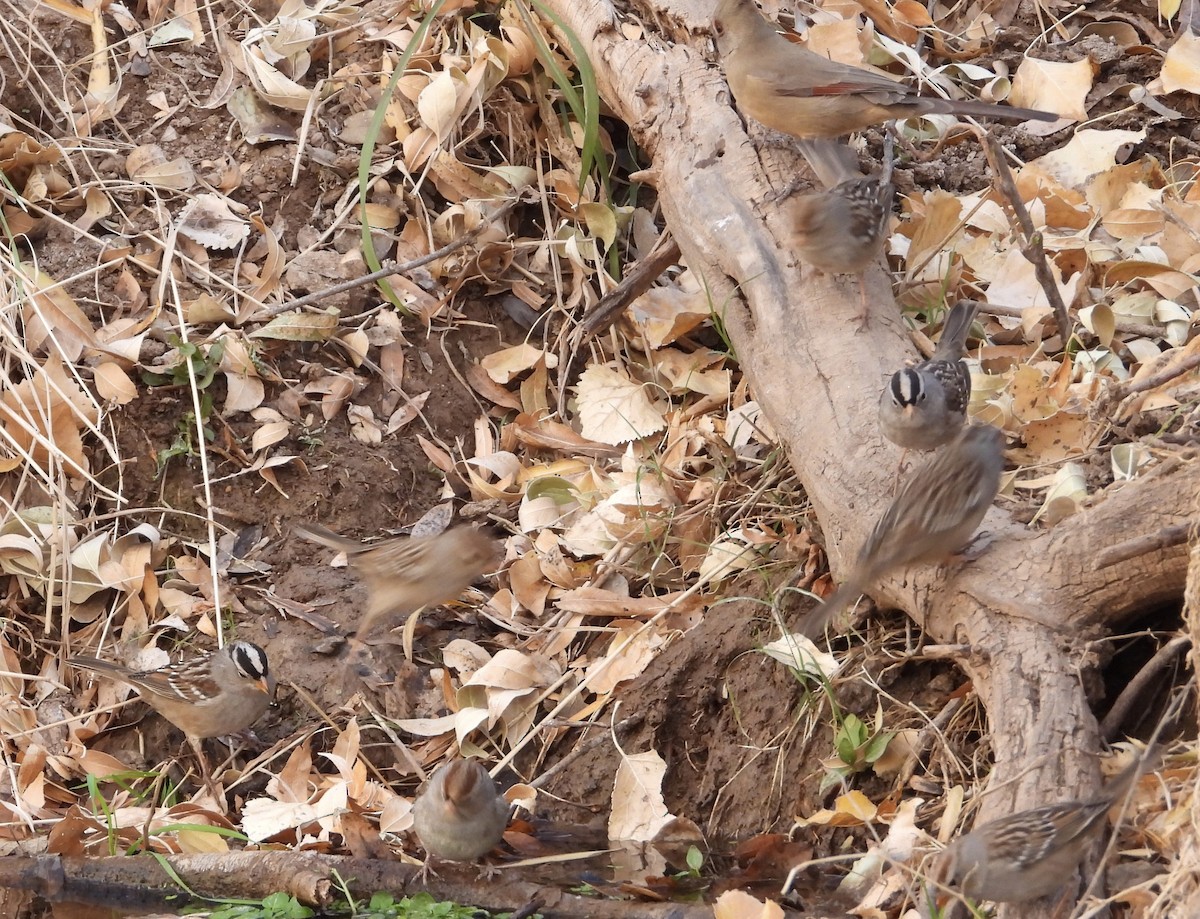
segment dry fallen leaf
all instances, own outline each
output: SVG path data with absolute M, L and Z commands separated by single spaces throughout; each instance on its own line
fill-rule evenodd
M 1009 102 L 1016 106 L 1048 111 L 1071 120 L 1082 121 L 1087 119 L 1086 98 L 1092 86 L 1095 74 L 1095 66 L 1087 55 L 1074 62 L 1052 62 L 1024 56 L 1013 81 Z
M 780 905 L 771 900 L 760 901 L 742 890 L 727 890 L 719 896 L 713 907 L 715 919 L 783 919 L 785 914 Z
M 1070 189 L 1084 190 L 1091 178 L 1116 165 L 1116 153 L 1127 145 L 1137 145 L 1146 138 L 1146 131 L 1079 129 L 1066 145 L 1050 152 L 1031 162 L 1028 166 L 1052 176 L 1062 185 Z
M 663 411 L 651 397 L 652 387 L 641 384 L 609 368 L 594 365 L 588 367 L 581 376 L 576 390 L 583 437 L 603 443 L 618 444 L 639 439 L 664 429 L 666 425 Z
M 668 811 L 661 791 L 666 772 L 666 762 L 653 750 L 644 753 L 623 756 L 615 774 L 608 828 L 609 840 L 649 842 L 673 817 Z
M 208 249 L 217 250 L 231 249 L 239 245 L 249 235 L 250 225 L 233 213 L 229 198 L 211 193 L 203 193 L 195 197 L 179 216 L 177 224 L 179 233 Z
M 1153 83 L 1151 89 L 1161 88 L 1162 93 L 1167 94 L 1181 90 L 1195 94 L 1200 93 L 1200 36 L 1188 29 L 1182 32 L 1167 52 L 1162 64 L 1156 87 Z

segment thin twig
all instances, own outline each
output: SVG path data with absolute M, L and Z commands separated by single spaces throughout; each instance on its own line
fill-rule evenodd
M 1151 338 L 1163 338 L 1165 331 L 1160 327 L 1145 323 L 1140 323 L 1127 320 L 1114 319 L 1114 327 L 1117 332 Z M 978 312 L 991 315 L 1021 318 L 1026 308 L 982 301 L 972 301 L 977 304 Z
M 612 324 L 625 308 L 648 289 L 668 269 L 678 263 L 681 256 L 679 244 L 665 231 L 647 256 L 637 262 L 620 283 L 601 298 L 593 309 L 589 310 L 579 324 L 574 347 L 577 348 Z
M 587 312 L 567 342 L 565 358 L 559 361 L 563 369 L 559 375 L 559 415 L 564 415 L 565 392 L 575 382 L 574 376 L 579 364 L 579 350 L 594 336 L 611 326 L 625 309 L 638 297 L 645 293 L 666 270 L 677 263 L 681 255 L 678 242 L 665 230 L 649 253 L 636 264 L 616 286 L 602 297 L 592 309 Z
M 1154 533 L 1140 536 L 1123 542 L 1098 552 L 1092 570 L 1100 570 L 1147 554 L 1151 552 L 1179 545 L 1187 541 L 1191 523 L 1163 527 Z
M 936 739 L 944 739 L 944 730 L 963 705 L 964 697 L 953 697 L 948 701 L 934 718 L 921 729 L 900 771 L 898 787 L 906 787 L 922 758 Z
M 1117 401 L 1125 399 L 1129 396 L 1154 389 L 1200 366 L 1200 350 L 1181 358 L 1157 373 L 1125 383 L 1113 386 L 1110 401 Z
M 602 744 L 611 740 L 612 734 L 608 731 L 603 734 L 584 741 L 560 760 L 528 783 L 531 787 L 538 788 L 545 786 L 555 774 L 563 770 L 577 759 L 593 750 Z M 612 730 L 619 736 L 633 728 L 641 725 L 645 717 L 639 713 L 623 720 L 615 725 Z M 581 724 L 576 727 L 590 726 Z M 598 727 L 603 725 L 594 725 Z
M 1067 308 L 1063 301 L 1049 266 L 1049 260 L 1044 249 L 1041 232 L 1037 231 L 1017 189 L 1012 173 L 1004 159 L 1003 150 L 993 136 L 983 134 L 981 139 L 999 189 L 1011 206 L 1024 238 L 1024 243 L 1021 248 L 1022 253 L 1035 269 L 1035 275 L 1053 310 L 1065 345 L 1072 329 Z
M 1158 679 L 1161 672 L 1176 656 L 1190 647 L 1192 643 L 1190 636 L 1177 636 L 1162 647 L 1125 686 L 1101 724 L 1100 729 L 1101 736 L 1108 742 L 1113 741 L 1117 736 L 1133 706 L 1142 700 L 1142 695 L 1148 684 Z

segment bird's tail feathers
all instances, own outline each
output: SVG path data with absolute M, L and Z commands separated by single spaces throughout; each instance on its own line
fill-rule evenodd
M 955 114 L 977 116 L 990 119 L 1001 119 L 1009 121 L 1024 121 L 1035 120 L 1049 122 L 1058 121 L 1060 116 L 1051 112 L 996 104 L 973 100 L 944 100 L 948 103 L 945 111 Z
M 862 584 L 860 579 L 855 578 L 845 582 L 817 608 L 811 612 L 801 627 L 801 634 L 814 640 L 823 634 L 827 628 L 839 614 L 862 594 Z
M 857 156 L 851 148 L 844 143 L 835 140 L 823 138 L 809 138 L 798 141 L 801 150 L 820 183 L 827 189 L 832 189 L 847 181 L 864 178 L 865 174 L 860 170 Z
M 977 303 L 967 300 L 958 300 L 946 315 L 941 336 L 935 349 L 934 359 L 954 362 L 960 359 L 977 310 Z

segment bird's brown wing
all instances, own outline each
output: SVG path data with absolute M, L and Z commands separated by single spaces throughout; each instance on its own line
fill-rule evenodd
M 793 47 L 785 58 L 776 55 L 755 66 L 765 80 L 769 78 L 780 95 L 808 97 L 884 93 L 902 97 L 910 94 L 908 87 L 873 71 L 831 60 L 807 49 Z

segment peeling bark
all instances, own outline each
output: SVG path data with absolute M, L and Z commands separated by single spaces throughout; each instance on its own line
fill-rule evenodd
M 360 859 L 286 850 L 167 856 L 170 868 L 196 896 L 211 899 L 260 899 L 281 891 L 310 907 L 332 906 L 347 894 L 363 902 L 379 891 L 389 891 L 398 899 L 428 890 L 436 899 L 476 905 L 491 911 L 512 910 L 517 905 L 540 902 L 539 914 L 548 917 L 590 916 L 599 919 L 696 919 L 713 915 L 711 907 L 697 904 L 641 903 L 576 896 L 557 887 L 527 883 L 501 871 L 501 880 L 482 880 L 473 866 L 446 866 L 445 877 L 432 878 L 428 884 L 415 883 L 417 867 L 383 859 Z M 176 907 L 183 892 L 156 858 L 149 856 L 86 857 L 44 855 L 0 857 L 0 891 L 32 891 L 52 902 L 92 903 L 129 908 L 164 905 L 171 896 Z
M 1200 916 L 1200 805 L 1193 791 L 1190 813 L 1191 834 L 1184 834 L 1176 865 L 1157 899 L 1147 913 L 1152 916 Z M 1194 519 L 1189 536 L 1189 562 L 1184 599 L 1184 626 L 1192 641 L 1189 656 L 1193 675 L 1200 671 L 1200 493 L 1196 493 L 1193 506 Z
M 651 159 L 663 214 L 690 267 L 706 282 L 753 391 L 775 426 L 813 503 L 835 574 L 843 576 L 871 526 L 889 501 L 899 452 L 878 434 L 875 406 L 884 380 L 913 353 L 881 265 L 868 270 L 865 282 L 873 309 L 868 327 L 857 330 L 858 286 L 856 280 L 829 278 L 805 269 L 787 248 L 787 228 L 772 197 L 802 165 L 795 155 L 737 117 L 719 69 L 704 58 L 711 4 L 702 0 L 662 0 L 643 17 L 670 38 L 626 39 L 609 0 L 546 0 L 584 45 L 605 101 L 627 124 Z M 929 566 L 899 572 L 872 592 L 877 601 L 902 609 L 923 625 L 935 643 L 968 643 L 973 653 L 962 662 L 987 706 L 995 756 L 995 793 L 987 795 L 980 820 L 1066 798 L 1086 797 L 1099 788 L 1097 727 L 1078 674 L 1090 664 L 1086 642 L 1143 607 L 1181 597 L 1188 560 L 1185 546 L 1155 549 L 1129 563 L 1101 569 L 1094 563 L 1101 550 L 1188 520 L 1190 496 L 1200 492 L 1200 465 L 1166 459 L 1149 476 L 1102 491 L 1090 508 L 1050 529 L 1029 529 L 1011 519 L 999 502 L 983 523 L 991 541 L 977 560 L 944 574 Z

